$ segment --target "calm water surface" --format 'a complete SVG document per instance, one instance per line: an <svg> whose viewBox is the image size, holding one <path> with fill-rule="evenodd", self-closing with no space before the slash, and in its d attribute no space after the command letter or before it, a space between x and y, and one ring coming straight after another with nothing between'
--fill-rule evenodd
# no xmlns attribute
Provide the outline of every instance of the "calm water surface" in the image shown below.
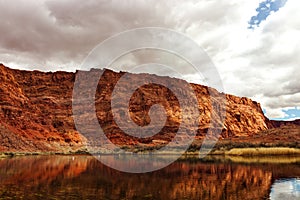
<svg viewBox="0 0 300 200"><path fill-rule="evenodd" d="M214 200L223 199L300 199L300 161L296 158L286 159L282 162L277 158L268 158L252 160L215 158L205 161L193 158L178 161L165 168L155 172L140 174L132 174L120 172L105 166L91 156L24 156L22 157L4 158L0 159L0 199L113 199L117 200L122 199L134 199L138 200L143 199L161 199L165 200L172 199L210 199Z"/></svg>

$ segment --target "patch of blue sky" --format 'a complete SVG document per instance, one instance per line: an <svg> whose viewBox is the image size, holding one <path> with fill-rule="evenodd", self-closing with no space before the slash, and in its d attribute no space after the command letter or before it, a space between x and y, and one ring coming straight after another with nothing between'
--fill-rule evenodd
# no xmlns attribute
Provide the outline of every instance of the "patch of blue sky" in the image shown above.
<svg viewBox="0 0 300 200"><path fill-rule="evenodd" d="M248 21L249 27L247 28L252 29L259 27L259 26L262 21L266 20L269 15L273 12L276 12L282 7L286 4L287 0L265 0L260 3L258 8L256 9L257 13L257 15L256 16L252 16L249 22Z"/></svg>
<svg viewBox="0 0 300 200"><path fill-rule="evenodd" d="M291 120L300 119L300 108L296 107L295 108L286 110L283 110L283 112L287 115L283 118L276 118L272 120L284 120L286 121Z"/></svg>

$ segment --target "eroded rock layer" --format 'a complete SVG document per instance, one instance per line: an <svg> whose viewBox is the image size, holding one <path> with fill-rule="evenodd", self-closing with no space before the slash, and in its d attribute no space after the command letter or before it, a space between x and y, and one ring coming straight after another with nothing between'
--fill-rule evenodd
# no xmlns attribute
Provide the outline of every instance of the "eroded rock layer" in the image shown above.
<svg viewBox="0 0 300 200"><path fill-rule="evenodd" d="M207 133L211 137L217 137L214 133L221 132L220 138L227 138L253 135L276 125L275 122L270 122L264 115L259 103L245 97L240 98L232 95L224 95L226 114L224 124L220 116L221 108L218 107L222 94L210 87L194 84L190 84L197 98L198 105L191 104L188 99L184 100L189 106L183 111L176 96L170 89L159 84L149 84L139 87L132 95L129 102L116 102L123 106L128 106L129 116L134 123L142 127L148 125L151 121L149 114L150 108L155 104L159 104L165 109L166 121L163 128L156 134L150 137L141 138L128 135L118 127L115 118L122 120L126 113L119 112L113 116L111 109L111 98L115 85L125 73L106 70L97 70L85 71L84 81L88 81L92 73L103 72L95 96L95 108L99 123L110 140L117 145L133 145L140 144L148 146L162 145L174 138L181 124L185 124L181 129L187 132L196 132L196 138L201 140ZM75 128L72 110L72 96L76 73L66 72L49 72L14 70L1 65L0 67L0 151L4 152L11 151L73 151L84 147L86 140ZM126 94L126 87L140 78L158 80L162 83L167 83L179 88L185 81L173 78L146 74L130 74L126 73L130 80L128 85L123 85L124 89L116 91L122 96ZM78 118L89 119L91 112L77 112ZM189 91L182 90L180 95L185 96L191 95ZM199 115L191 111L196 105ZM163 116L158 116L158 122L164 120ZM199 123L195 126L192 122L194 118ZM134 128L128 125L127 130ZM183 116L184 111L189 116ZM84 106L84 98L81 105Z"/></svg>

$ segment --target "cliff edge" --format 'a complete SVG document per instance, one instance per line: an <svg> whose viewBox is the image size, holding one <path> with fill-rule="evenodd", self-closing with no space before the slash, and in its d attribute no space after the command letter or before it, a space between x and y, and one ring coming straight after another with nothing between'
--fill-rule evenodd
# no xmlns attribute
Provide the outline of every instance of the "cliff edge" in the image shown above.
<svg viewBox="0 0 300 200"><path fill-rule="evenodd" d="M53 72L28 71L11 69L1 64L0 71L0 152L44 152L51 151L56 152L75 151L84 147L85 139L75 128L72 112L72 95L76 73L58 71ZM178 100L169 89L160 85L151 84L140 87L134 93L129 104L129 110L131 119L140 126L148 125L150 121L148 113L151 106L157 103L161 104L166 110L167 118L164 128L157 134L149 138L135 138L124 133L116 124L114 117L122 118L121 114L113 117L111 110L111 97L114 87L118 81L125 73L102 69L103 75L99 81L95 99L96 113L100 125L110 140L119 146L140 144L148 146L154 146L158 144L163 144L171 140L178 129L178 125L182 122L181 111ZM271 128L275 128L285 124L281 122L270 121L263 113L260 104L248 98L235 96L226 94L226 117L223 125L216 127L211 127L211 116L215 114L212 109L212 104L219 101L210 97L210 92L219 93L215 90L198 84L190 84L196 95L198 102L198 108L200 112L199 123L197 127L187 125L186 130L196 129L197 133L196 139L201 140L207 133L214 137L214 128L221 129L220 139L252 137ZM127 74L133 83L136 78L155 79L177 85L181 84L183 80L168 77L164 77L148 74ZM86 79L92 71L86 71ZM119 102L124 105L129 102ZM195 117L192 112L190 117Z"/></svg>

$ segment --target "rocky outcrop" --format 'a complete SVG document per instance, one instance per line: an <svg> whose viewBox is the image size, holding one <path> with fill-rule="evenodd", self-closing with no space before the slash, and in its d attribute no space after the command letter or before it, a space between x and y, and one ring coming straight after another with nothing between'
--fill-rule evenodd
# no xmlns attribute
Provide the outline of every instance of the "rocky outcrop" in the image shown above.
<svg viewBox="0 0 300 200"><path fill-rule="evenodd" d="M128 145L141 144L149 146L161 145L171 140L178 130L180 123L185 123L184 131L197 130L197 139L201 139L207 134L213 137L216 130L221 131L221 138L227 138L253 135L274 126L274 122L270 122L264 115L259 103L245 97L240 98L232 95L224 95L226 99L226 118L224 124L219 116L220 109L211 109L218 108L219 98L211 98L211 93L220 94L215 90L206 86L191 84L198 101L198 108L200 115L196 115L187 107L188 118L182 118L182 111L178 100L171 90L159 84L150 84L142 86L133 93L129 105L130 118L139 126L147 126L151 121L149 110L155 103L163 106L167 114L166 123L159 133L151 137L141 138L130 136L122 131L115 122L116 118L122 119L122 113L113 116L111 109L111 96L117 81L126 73L122 72L117 73L109 70L104 70L103 75L99 81L95 101L96 112L99 123L107 136L117 145ZM76 130L72 113L72 95L76 73L62 72L49 72L14 70L1 65L0 67L0 151L74 151L84 147L85 138ZM135 82L139 78L158 80L179 87L185 81L173 78L146 74L127 74L131 82ZM86 81L88 81L90 73L94 73L98 70L86 71ZM195 126L190 123L191 119L197 119L199 123ZM91 113L82 113L82 118L87 119ZM190 95L187 91L181 91L183 96ZM119 90L119 95L126 95L123 90ZM121 105L128 105L128 102L117 102ZM218 117L212 124L212 116ZM196 106L191 103L191 107Z"/></svg>

